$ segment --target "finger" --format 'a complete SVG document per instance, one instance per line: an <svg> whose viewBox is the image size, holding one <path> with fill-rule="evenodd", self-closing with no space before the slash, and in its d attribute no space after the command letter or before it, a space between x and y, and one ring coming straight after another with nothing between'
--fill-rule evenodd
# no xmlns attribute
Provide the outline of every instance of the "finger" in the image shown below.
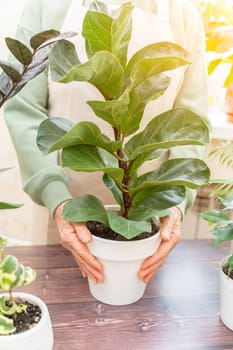
<svg viewBox="0 0 233 350"><path fill-rule="evenodd" d="M161 222L160 235L163 241L169 241L171 239L171 235L175 224L175 218L172 216L167 216L163 218L162 217Z"/></svg>
<svg viewBox="0 0 233 350"><path fill-rule="evenodd" d="M144 260L144 261L141 267L141 270L144 270L148 268L152 265L157 263L162 259L168 256L169 254L172 250L177 244L180 240L180 234L173 234L170 240L166 242L162 241L157 251L151 256Z"/></svg>
<svg viewBox="0 0 233 350"><path fill-rule="evenodd" d="M80 268L85 275L92 279L94 283L103 283L104 281L104 273L97 270L90 265L89 265L79 256L77 256L75 252L73 254L75 259L80 267Z"/></svg>
<svg viewBox="0 0 233 350"><path fill-rule="evenodd" d="M149 274L143 278L143 282L146 284L152 279L154 278L156 271L153 272Z"/></svg>
<svg viewBox="0 0 233 350"><path fill-rule="evenodd" d="M145 269L141 269L138 274L139 279L144 281L146 284L147 278L149 282L150 276L151 276L161 268L165 262L167 258L168 257L164 257L164 258L157 262L156 262Z"/></svg>
<svg viewBox="0 0 233 350"><path fill-rule="evenodd" d="M82 261L79 257L75 257L74 255L74 259L75 259L77 264L79 265L81 273L82 273L83 277L87 277L91 279L95 285L96 284L99 282L103 283L102 282L102 278L100 276L98 279L98 273L95 269L94 272L92 269L88 268L88 265L82 262Z"/></svg>
<svg viewBox="0 0 233 350"><path fill-rule="evenodd" d="M92 237L91 233L84 222L82 222L76 223L72 222L72 225L78 237L81 241L85 243L89 243L91 241Z"/></svg>

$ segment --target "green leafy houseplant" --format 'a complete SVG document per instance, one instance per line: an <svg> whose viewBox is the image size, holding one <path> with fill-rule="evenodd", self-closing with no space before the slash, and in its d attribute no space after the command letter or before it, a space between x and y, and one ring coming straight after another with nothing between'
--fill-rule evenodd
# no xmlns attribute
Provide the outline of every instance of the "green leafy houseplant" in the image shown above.
<svg viewBox="0 0 233 350"><path fill-rule="evenodd" d="M36 272L30 266L25 266L19 262L15 256L9 255L4 255L4 248L6 244L6 240L0 236L0 291L9 293L9 295L4 295L0 297L0 335L7 335L16 332L15 322L17 315L23 313L27 313L27 305L21 301L20 303L15 301L12 295L12 289L19 286L24 286L29 284L34 280L36 276Z"/></svg>
<svg viewBox="0 0 233 350"><path fill-rule="evenodd" d="M232 179L218 179L212 181L217 184L211 195L216 197L221 203L222 207L218 210L208 210L202 213L201 214L202 218L208 222L212 227L211 231L214 237L214 243L220 243L226 241L233 241L233 184ZM233 295L233 254L226 255L220 263L220 317L223 323L233 331L233 305L232 301ZM220 156L221 163L226 164L231 168L233 163L232 160L232 144L228 143L220 146L213 150L212 154Z"/></svg>
<svg viewBox="0 0 233 350"><path fill-rule="evenodd" d="M180 158L167 160L159 167L150 172L139 175L138 170L145 162L157 158L173 147L188 145L205 145L208 141L209 130L202 118L190 110L183 108L176 108L154 117L144 130L138 132L146 105L151 101L160 97L166 90L171 80L164 72L189 64L189 54L181 47L171 42L161 42L149 45L138 51L128 60L127 55L128 47L131 36L133 6L126 4L113 14L104 4L96 1L95 8L88 10L83 22L82 34L85 38L88 61L81 63L73 43L63 40L56 44L50 53L50 69L53 80L63 83L75 81L85 81L95 86L103 96L103 100L88 101L87 103L97 116L112 126L112 139L103 134L97 125L91 122L82 121L74 125L68 120L61 118L49 118L42 123L39 130L37 140L39 148L45 153L62 149L62 165L77 171L93 172L98 171L103 172L103 181L112 193L120 207L119 214L106 209L99 199L90 194L69 200L64 209L63 214L66 219L73 222L88 221L99 221L127 239L131 239L146 231L151 231L151 221L156 216L163 216L168 213L168 209L184 201L186 188L195 189L207 183L209 178L209 170L205 162L199 159Z"/></svg>

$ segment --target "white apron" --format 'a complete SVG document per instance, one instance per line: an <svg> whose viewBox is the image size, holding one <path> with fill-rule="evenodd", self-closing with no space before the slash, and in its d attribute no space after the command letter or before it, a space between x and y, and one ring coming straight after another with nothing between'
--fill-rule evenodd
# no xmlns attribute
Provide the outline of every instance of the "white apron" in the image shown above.
<svg viewBox="0 0 233 350"><path fill-rule="evenodd" d="M102 99L101 95L95 87L88 83L82 82L74 82L66 84L53 82L49 78L49 116L59 117L64 117L69 119L76 123L82 120L91 121L96 123L104 133L112 138L112 131L110 126L104 121L97 117L85 101ZM175 41L171 28L170 23L169 0L158 0L156 3L157 13L152 13L135 7L133 11L133 20L132 37L129 45L128 56L131 57L134 52L151 43L162 41ZM67 170L69 181L70 190L73 196L77 196L88 193L95 195L99 198L106 204L112 203L114 201L111 193L102 182L102 173L84 173ZM141 129L155 116L173 107L174 102L178 92L182 84L184 75L184 67L165 73L172 78L170 84L163 96L156 100L149 103L145 109L143 118L141 124ZM88 8L82 7L82 0L73 0L68 10L61 32L72 31L80 33L71 40L76 45L81 63L87 59L85 54L84 45L84 40L81 35L82 21ZM150 170L151 163L148 163L143 171ZM49 225L49 230L51 235L51 225Z"/></svg>

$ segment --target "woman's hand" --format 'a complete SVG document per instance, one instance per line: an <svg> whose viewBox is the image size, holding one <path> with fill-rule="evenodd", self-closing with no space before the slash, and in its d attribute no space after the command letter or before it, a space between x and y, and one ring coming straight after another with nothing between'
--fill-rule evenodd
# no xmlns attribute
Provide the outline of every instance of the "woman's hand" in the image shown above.
<svg viewBox="0 0 233 350"><path fill-rule="evenodd" d="M170 215L165 217L161 218L161 224L160 233L162 240L160 245L157 251L151 256L144 260L138 274L139 279L143 280L147 284L155 274L158 269L164 264L168 256L173 249L176 245L181 239L181 234L180 227L182 222L182 218L180 210L175 207L170 209L171 213Z"/></svg>
<svg viewBox="0 0 233 350"><path fill-rule="evenodd" d="M84 223L80 223L68 222L62 215L62 211L65 203L61 203L57 208L55 212L55 220L57 224L61 240L61 244L67 249L71 252L80 268L82 273L83 277L90 277L94 283L104 283L104 277L103 266L99 260L90 253L86 244L91 241L92 237L90 232Z"/></svg>

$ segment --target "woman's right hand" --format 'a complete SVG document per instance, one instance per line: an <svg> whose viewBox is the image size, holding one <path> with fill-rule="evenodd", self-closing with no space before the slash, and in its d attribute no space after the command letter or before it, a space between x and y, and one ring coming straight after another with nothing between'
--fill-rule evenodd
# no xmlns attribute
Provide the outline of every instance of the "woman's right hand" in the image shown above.
<svg viewBox="0 0 233 350"><path fill-rule="evenodd" d="M62 211L65 204L64 202L57 207L55 211L55 220L57 224L61 240L61 244L72 253L73 256L80 268L82 273L83 277L87 277L91 278L94 283L104 283L104 271L102 263L94 256L90 253L87 244L91 241L92 237L90 232L84 223L76 223L67 221L62 215Z"/></svg>

